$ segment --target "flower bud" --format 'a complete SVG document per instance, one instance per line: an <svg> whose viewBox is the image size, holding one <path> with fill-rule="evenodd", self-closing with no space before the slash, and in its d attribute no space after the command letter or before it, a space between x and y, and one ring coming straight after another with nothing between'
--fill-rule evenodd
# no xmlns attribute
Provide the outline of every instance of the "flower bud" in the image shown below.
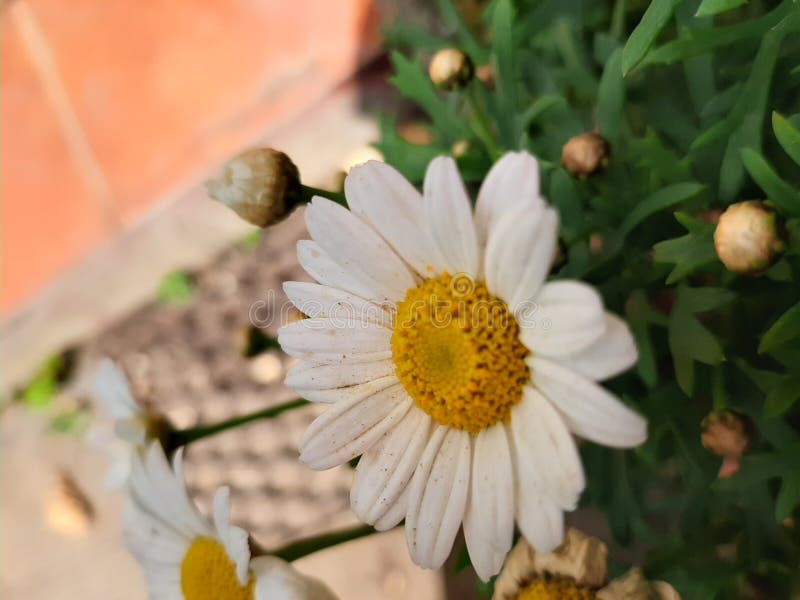
<svg viewBox="0 0 800 600"><path fill-rule="evenodd" d="M783 251L784 245L781 239L775 213L766 207L762 202L752 200L734 204L728 207L719 219L714 235L715 249L720 260L729 270L742 274L755 274L769 267Z"/></svg>
<svg viewBox="0 0 800 600"><path fill-rule="evenodd" d="M477 67L475 73L475 75L488 89L493 90L495 86L495 74L494 67L490 64L485 64Z"/></svg>
<svg viewBox="0 0 800 600"><path fill-rule="evenodd" d="M718 456L728 459L738 460L748 447L750 439L750 426L743 416L730 411L724 411L709 414L701 423L702 432L701 439L702 445L709 451Z"/></svg>
<svg viewBox="0 0 800 600"><path fill-rule="evenodd" d="M562 148L562 164L571 175L582 178L590 176L601 171L607 167L610 155L610 147L607 141L598 134L593 132L587 132L570 138Z"/></svg>
<svg viewBox="0 0 800 600"><path fill-rule="evenodd" d="M474 66L470 58L461 50L454 48L444 48L435 54L429 65L429 75L433 83L438 87L447 90L454 90L463 88L470 82L474 74Z"/></svg>
<svg viewBox="0 0 800 600"><path fill-rule="evenodd" d="M290 212L301 198L301 188L298 170L286 154L267 148L255 148L241 153L226 163L219 178L206 182L206 187L210 196L228 206L242 218L252 224L263 228L278 222Z"/></svg>

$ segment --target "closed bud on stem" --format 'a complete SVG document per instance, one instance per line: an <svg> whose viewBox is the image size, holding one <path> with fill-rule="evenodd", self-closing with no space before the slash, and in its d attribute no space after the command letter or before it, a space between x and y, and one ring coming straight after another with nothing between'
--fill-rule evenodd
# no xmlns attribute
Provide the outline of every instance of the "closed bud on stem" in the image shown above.
<svg viewBox="0 0 800 600"><path fill-rule="evenodd" d="M433 83L438 87L447 90L454 90L463 88L470 82L474 75L474 66L470 58L461 50L454 48L447 48L437 51L429 65L429 75Z"/></svg>
<svg viewBox="0 0 800 600"><path fill-rule="evenodd" d="M610 147L607 141L596 132L587 132L570 138L562 148L562 165L572 176L584 178L599 172L607 167L610 156Z"/></svg>
<svg viewBox="0 0 800 600"><path fill-rule="evenodd" d="M772 265L784 250L784 244L781 238L776 214L759 201L752 200L734 204L728 207L720 217L714 235L714 242L717 256L727 269L741 274L756 274Z"/></svg>
<svg viewBox="0 0 800 600"><path fill-rule="evenodd" d="M205 185L210 196L226 205L247 222L263 228L276 223L288 215L302 197L302 192L298 170L286 154L269 148L255 148L241 153L226 163L219 178L208 181Z"/></svg>

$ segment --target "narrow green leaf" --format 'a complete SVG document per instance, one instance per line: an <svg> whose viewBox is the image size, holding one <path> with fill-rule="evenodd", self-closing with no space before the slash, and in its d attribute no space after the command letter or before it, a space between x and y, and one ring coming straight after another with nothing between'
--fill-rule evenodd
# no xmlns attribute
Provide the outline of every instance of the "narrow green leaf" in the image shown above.
<svg viewBox="0 0 800 600"><path fill-rule="evenodd" d="M450 141L454 141L460 137L466 137L467 133L463 122L444 100L437 93L431 81L420 65L407 59L401 54L393 51L391 59L396 73L389 80L398 90L401 95L419 104L430 117L435 127L441 131Z"/></svg>
<svg viewBox="0 0 800 600"><path fill-rule="evenodd" d="M438 0L439 10L443 20L447 25L456 30L461 44L464 50L477 64L482 64L488 60L488 53L480 44L476 39L468 27L461 18L458 10L454 5L452 0Z"/></svg>
<svg viewBox="0 0 800 600"><path fill-rule="evenodd" d="M723 288L703 286L695 288L683 287L680 291L681 303L688 310L693 313L698 313L711 311L721 307L733 301L736 297L736 293L730 290Z"/></svg>
<svg viewBox="0 0 800 600"><path fill-rule="evenodd" d="M715 262L717 258L713 242L714 225L695 220L691 216L681 213L676 213L676 217L679 221L688 231L687 235L658 243L654 245L654 261L659 262L674 263L675 267L666 280L668 285L678 281L702 267Z"/></svg>
<svg viewBox="0 0 800 600"><path fill-rule="evenodd" d="M766 417L776 417L781 415L788 411L800 398L800 375L786 375L778 384L773 386L767 394L764 406L764 413Z"/></svg>
<svg viewBox="0 0 800 600"><path fill-rule="evenodd" d="M673 184L657 191L635 206L623 222L619 231L625 236L648 217L662 210L674 206L691 198L704 189L703 185L696 182L685 182Z"/></svg>
<svg viewBox="0 0 800 600"><path fill-rule="evenodd" d="M768 352L774 348L793 339L800 337L800 302L799 302L784 313L770 328L764 335L761 340L758 351L762 354Z"/></svg>
<svg viewBox="0 0 800 600"><path fill-rule="evenodd" d="M776 206L781 213L794 216L800 216L800 193L778 176L764 158L757 152L748 147L741 151L742 160L746 169L753 179L761 188L767 196Z"/></svg>
<svg viewBox="0 0 800 600"><path fill-rule="evenodd" d="M776 521L781 522L790 517L795 509L800 503L800 473L796 472L789 472L784 477L780 491L776 500L775 513L775 517Z"/></svg>
<svg viewBox="0 0 800 600"><path fill-rule="evenodd" d="M625 101L625 84L622 72L622 48L617 48L606 63L598 88L597 107L597 118L600 131L606 138L612 142L618 138L622 128L624 114L623 110Z"/></svg>
<svg viewBox="0 0 800 600"><path fill-rule="evenodd" d="M532 103L524 111L519 117L519 129L522 131L527 131L531 125L535 123L537 119L549 109L560 104L566 106L566 101L562 96L553 94L554 95L545 95L538 98Z"/></svg>
<svg viewBox="0 0 800 600"><path fill-rule="evenodd" d="M779 142L788 155L800 166L800 131L793 126L788 120L776 112L772 112L772 123L774 132Z"/></svg>
<svg viewBox="0 0 800 600"><path fill-rule="evenodd" d="M498 128L502 144L508 148L513 148L519 137L514 130L517 105L516 89L519 82L515 71L513 33L514 8L511 0L497 0L492 16L493 51L496 69L496 88L501 110L498 120Z"/></svg>
<svg viewBox="0 0 800 600"><path fill-rule="evenodd" d="M711 16L730 10L748 2L748 0L703 0L694 16L698 17Z"/></svg>
<svg viewBox="0 0 800 600"><path fill-rule="evenodd" d="M680 0L653 0L648 7L639 23L630 36L623 50L622 65L623 75L627 75L645 56L659 34L671 17L674 9Z"/></svg>

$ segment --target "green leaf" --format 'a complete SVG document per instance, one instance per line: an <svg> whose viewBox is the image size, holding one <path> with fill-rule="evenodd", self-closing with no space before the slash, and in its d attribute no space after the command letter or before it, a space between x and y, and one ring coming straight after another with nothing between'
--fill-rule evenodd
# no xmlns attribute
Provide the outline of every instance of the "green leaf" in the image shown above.
<svg viewBox="0 0 800 600"><path fill-rule="evenodd" d="M468 135L463 122L447 103L439 96L433 84L420 65L407 59L401 53L393 52L391 56L395 74L389 79L401 95L419 104L432 120L434 127L444 134L450 142Z"/></svg>
<svg viewBox="0 0 800 600"><path fill-rule="evenodd" d="M795 374L783 377L780 382L773 386L767 394L764 407L764 413L766 417L776 417L781 415L788 411L800 398L800 375Z"/></svg>
<svg viewBox="0 0 800 600"><path fill-rule="evenodd" d="M645 56L659 34L671 17L675 7L681 0L653 0L648 7L639 23L631 34L623 50L622 65L623 75L627 75Z"/></svg>
<svg viewBox="0 0 800 600"><path fill-rule="evenodd" d="M163 278L157 291L157 299L161 302L169 304L182 305L188 304L191 300L192 292L192 283L190 277L185 273L179 272L175 272L167 275Z"/></svg>
<svg viewBox="0 0 800 600"><path fill-rule="evenodd" d="M713 242L714 225L696 220L686 214L680 212L675 214L676 218L688 231L687 235L658 243L653 246L655 262L674 263L675 267L668 277L666 283L671 284L680 280L704 266L715 262L717 258Z"/></svg>
<svg viewBox="0 0 800 600"><path fill-rule="evenodd" d="M772 123L774 132L779 142L787 154L800 166L800 131L793 126L788 120L776 112L772 112Z"/></svg>
<svg viewBox="0 0 800 600"><path fill-rule="evenodd" d="M791 516L794 510L800 503L800 472L789 472L784 476L782 485L776 501L775 512L775 517L776 521L781 522Z"/></svg>
<svg viewBox="0 0 800 600"><path fill-rule="evenodd" d="M493 50L496 69L496 88L501 111L498 116L497 123L501 141L506 148L513 148L519 137L515 130L515 117L517 113L517 93L518 78L515 71L513 35L514 8L511 0L497 0L492 16Z"/></svg>
<svg viewBox="0 0 800 600"><path fill-rule="evenodd" d="M800 301L782 315L778 319L763 336L760 343L758 351L762 354L770 351L778 346L796 338L800 337Z"/></svg>
<svg viewBox="0 0 800 600"><path fill-rule="evenodd" d="M800 193L778 176L764 158L757 152L750 148L746 148L741 151L742 160L747 171L778 209L782 213L787 215L800 216Z"/></svg>
<svg viewBox="0 0 800 600"><path fill-rule="evenodd" d="M567 239L576 237L583 226L584 216L580 198L573 179L562 169L558 169L551 175L550 182L549 198L558 211L560 217L561 227Z"/></svg>
<svg viewBox="0 0 800 600"><path fill-rule="evenodd" d="M518 121L520 131L526 131L532 125L549 109L557 105L566 105L565 100L562 96L556 95L545 95L538 98L526 108L519 117Z"/></svg>
<svg viewBox="0 0 800 600"><path fill-rule="evenodd" d="M468 27L461 18L458 10L454 5L452 0L439 0L438 3L440 13L444 22L450 27L456 30L463 49L477 64L482 64L488 60L488 53L478 42Z"/></svg>
<svg viewBox="0 0 800 600"><path fill-rule="evenodd" d="M730 10L748 2L748 0L703 0L694 16L699 17L710 16Z"/></svg>
<svg viewBox="0 0 800 600"><path fill-rule="evenodd" d="M624 115L623 111L625 100L625 85L622 73L622 48L617 48L606 63L598 88L597 113L598 126L602 135L612 142L618 138L622 128Z"/></svg>
<svg viewBox="0 0 800 600"><path fill-rule="evenodd" d="M705 186L696 182L683 182L670 185L655 192L636 205L623 222L620 228L621 235L625 236L648 217L660 211L685 201L702 191Z"/></svg>
<svg viewBox="0 0 800 600"><path fill-rule="evenodd" d="M721 307L733 301L736 297L736 293L725 288L707 287L694 288L684 287L679 291L681 303L692 313L698 313L711 311Z"/></svg>
<svg viewBox="0 0 800 600"><path fill-rule="evenodd" d="M56 355L46 360L34 377L24 389L22 393L22 399L26 407L36 409L46 407L49 403L56 391L58 386L58 379L64 368L64 363L61 357Z"/></svg>

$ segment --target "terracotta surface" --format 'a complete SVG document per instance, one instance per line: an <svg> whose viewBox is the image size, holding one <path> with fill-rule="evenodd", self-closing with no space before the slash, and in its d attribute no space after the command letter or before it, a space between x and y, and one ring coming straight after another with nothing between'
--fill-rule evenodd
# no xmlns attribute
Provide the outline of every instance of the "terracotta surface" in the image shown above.
<svg viewBox="0 0 800 600"><path fill-rule="evenodd" d="M232 153L252 142L267 126L274 128L307 110L377 52L377 22L369 0L236 0L160 0L139 4L112 0L106 1L15 0L0 14L0 86L2 209L2 241L0 270L3 274L0 310L7 316L46 282L115 232L192 183Z"/></svg>

